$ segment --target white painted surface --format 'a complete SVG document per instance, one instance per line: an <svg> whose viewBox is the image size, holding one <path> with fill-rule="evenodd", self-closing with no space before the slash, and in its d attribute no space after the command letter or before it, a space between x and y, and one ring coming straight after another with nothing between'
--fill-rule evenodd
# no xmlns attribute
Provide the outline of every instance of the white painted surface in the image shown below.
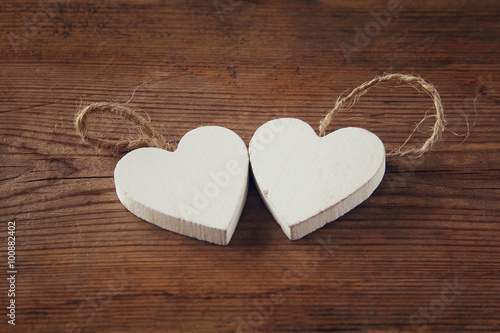
<svg viewBox="0 0 500 333"><path fill-rule="evenodd" d="M196 128L187 133L181 140L175 153L157 148L140 148L128 153L117 163L114 175L117 194L123 205L138 217L163 228L177 233L220 245L227 245L232 237L246 200L248 181L248 154L246 146L240 137L229 129L213 126Z"/></svg>
<svg viewBox="0 0 500 333"><path fill-rule="evenodd" d="M249 145L250 162L258 189L267 206L285 233L292 241L303 237L341 216L358 205L369 197L382 180L385 170L385 149L383 143L375 134L360 128L343 128L320 138L308 124L298 119L290 118L283 118L270 121L260 127L255 133Z"/></svg>

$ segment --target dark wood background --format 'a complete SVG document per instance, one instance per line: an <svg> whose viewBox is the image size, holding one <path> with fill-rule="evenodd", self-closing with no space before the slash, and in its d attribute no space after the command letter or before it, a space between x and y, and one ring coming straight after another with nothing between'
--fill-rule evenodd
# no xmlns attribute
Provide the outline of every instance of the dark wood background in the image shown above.
<svg viewBox="0 0 500 333"><path fill-rule="evenodd" d="M1 238L0 267L4 267L0 285L0 332L430 332L500 332L500 246L499 171L500 5L499 1L315 0L101 1L61 0L21 1L3 0L0 5L0 212ZM384 181L367 201L335 222L296 242L289 241L271 216L251 182L248 200L229 247L212 245L160 229L135 217L121 205L114 191L113 169L120 156L99 152L81 142L71 123L77 110L88 103L105 100L127 103L131 108L148 113L156 130L177 141L188 131L204 124L230 127L247 142L262 123L278 117L297 117L316 127L338 95L384 72L420 75L439 88L449 125L440 144L419 159L390 157ZM345 126L360 126L377 133L390 150L402 142L433 104L425 94L396 83L383 85L367 94L351 111L337 116L332 130ZM7 324L7 221L17 221L16 327ZM93 121L94 130L109 138L129 133L125 125L102 114ZM428 120L410 143L417 146L427 136Z"/></svg>

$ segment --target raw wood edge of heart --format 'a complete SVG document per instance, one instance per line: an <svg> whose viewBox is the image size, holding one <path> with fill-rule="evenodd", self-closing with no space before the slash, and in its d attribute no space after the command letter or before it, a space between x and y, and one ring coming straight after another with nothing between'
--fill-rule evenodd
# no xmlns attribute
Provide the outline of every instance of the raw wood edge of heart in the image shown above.
<svg viewBox="0 0 500 333"><path fill-rule="evenodd" d="M302 221L294 224L290 226L276 218L274 210L269 204L267 200L267 195L263 192L254 172L252 172L256 186L266 206L287 237L291 240L297 240L304 237L313 232L334 221L359 205L371 196L383 179L385 172L385 166L386 162L385 155L385 149L383 143L377 135L365 129L356 127L351 127L353 128L365 131L376 137L380 143L384 152L382 161L378 169L370 179L358 189L337 203L321 212ZM310 125L300 119L294 118L279 118L267 122L260 126L255 132L250 142L249 148L250 162L252 168L252 142L255 136L260 129L273 122L290 120L299 121L305 125L319 139L321 139ZM337 132L335 131L328 135Z"/></svg>
<svg viewBox="0 0 500 333"><path fill-rule="evenodd" d="M304 221L298 223L287 227L290 228L289 235L285 232L291 241L300 239L330 223L333 222L355 208L369 198L381 182L385 173L385 157L382 163L373 177L361 187L357 190L333 206Z"/></svg>
<svg viewBox="0 0 500 333"><path fill-rule="evenodd" d="M202 225L186 220L170 216L149 208L141 204L130 199L128 195L115 183L116 191L118 197L123 206L136 216L147 222L169 231L174 232L181 235L186 236L218 245L228 245L234 233L238 223L239 218L244 208L244 204L239 207L236 211L227 230ZM242 202L245 203L248 190L248 177Z"/></svg>
<svg viewBox="0 0 500 333"><path fill-rule="evenodd" d="M246 201L248 190L249 157L246 158L247 163L245 171L246 176L241 199L228 225L227 229L222 229L203 225L180 218L168 215L147 207L131 198L119 185L116 181L116 176L114 177L117 196L124 207L128 209L133 214L147 222L166 230L197 239L219 245L228 245L235 231ZM218 127L230 132L238 137L246 148L246 146L241 138L234 132L224 127ZM183 139L189 134L205 127L201 127L184 134ZM160 148L140 148L130 152L126 155L133 154L136 150L147 149L158 149ZM115 175L120 162L120 160L115 168ZM175 152L170 152L162 150L166 153L172 154ZM178 146L181 147L182 138ZM206 126L209 127L217 127L219 126Z"/></svg>

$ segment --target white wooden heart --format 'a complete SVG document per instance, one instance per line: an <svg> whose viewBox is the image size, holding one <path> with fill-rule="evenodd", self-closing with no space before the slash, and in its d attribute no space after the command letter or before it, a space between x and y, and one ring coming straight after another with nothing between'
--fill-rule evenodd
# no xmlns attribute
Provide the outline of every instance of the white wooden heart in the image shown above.
<svg viewBox="0 0 500 333"><path fill-rule="evenodd" d="M298 119L290 118L283 118L270 121L259 127L252 137L249 146L250 163L258 189L266 205L287 236L292 240L299 239L341 216L368 198L380 183L385 171L385 149L381 140L374 134L364 129L351 127L338 130L323 137L318 137L312 128L306 123Z"/></svg>
<svg viewBox="0 0 500 333"><path fill-rule="evenodd" d="M243 208L247 195L249 160L246 145L238 135L229 129L213 126L208 126L195 129L187 133L181 140L176 151L170 152L157 148L139 148L128 153L117 163L114 174L117 195L124 206L138 217L163 228L177 233L220 245L227 245L232 237Z"/></svg>

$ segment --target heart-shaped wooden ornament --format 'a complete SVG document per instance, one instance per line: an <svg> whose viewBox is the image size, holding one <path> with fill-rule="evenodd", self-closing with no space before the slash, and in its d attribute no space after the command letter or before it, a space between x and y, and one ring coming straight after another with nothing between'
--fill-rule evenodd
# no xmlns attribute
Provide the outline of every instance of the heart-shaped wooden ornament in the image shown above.
<svg viewBox="0 0 500 333"><path fill-rule="evenodd" d="M220 245L227 245L232 237L243 208L247 196L249 160L246 145L236 133L223 127L209 126L195 129L187 133L180 141L177 150L171 152L157 148L139 148L128 153L117 163L114 174L117 195L124 206L135 215L162 228L184 235Z"/></svg>
<svg viewBox="0 0 500 333"><path fill-rule="evenodd" d="M308 124L298 119L290 118L282 118L270 121L259 127L252 137L249 146L250 163L258 189L266 205L287 236L292 240L301 238L343 215L368 198L381 182L385 171L385 149L381 140L374 134L364 129L351 127L338 130L320 138Z"/></svg>

